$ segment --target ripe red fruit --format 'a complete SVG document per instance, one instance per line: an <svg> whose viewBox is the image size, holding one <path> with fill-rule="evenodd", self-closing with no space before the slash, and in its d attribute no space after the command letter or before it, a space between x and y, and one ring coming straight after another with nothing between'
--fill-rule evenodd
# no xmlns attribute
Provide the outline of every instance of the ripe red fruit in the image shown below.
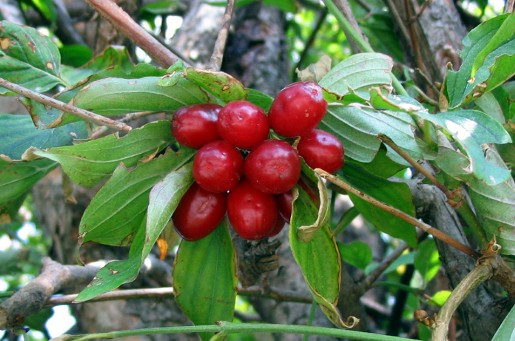
<svg viewBox="0 0 515 341"><path fill-rule="evenodd" d="M292 211L293 199L293 195L291 190L287 192L286 192L276 195L276 202L278 207L279 213L283 220L287 222L290 222Z"/></svg>
<svg viewBox="0 0 515 341"><path fill-rule="evenodd" d="M330 173L334 173L342 167L344 162L344 148L342 143L337 137L330 133L322 130L314 129L300 138L297 148L298 152L304 159L307 164L312 168L320 168Z"/></svg>
<svg viewBox="0 0 515 341"><path fill-rule="evenodd" d="M272 229L268 234L267 237L273 237L279 234L285 226L286 222L280 214L279 214L275 225Z"/></svg>
<svg viewBox="0 0 515 341"><path fill-rule="evenodd" d="M281 140L266 140L249 154L245 161L245 173L250 183L258 189L266 193L277 194L289 191L297 182L300 176L301 170L301 166L300 159L296 150L286 142Z"/></svg>
<svg viewBox="0 0 515 341"><path fill-rule="evenodd" d="M193 177L200 186L206 190L219 193L228 191L237 185L243 173L243 169L244 161L242 156L238 150L228 143L222 140L217 140L204 145L195 155L193 163Z"/></svg>
<svg viewBox="0 0 515 341"><path fill-rule="evenodd" d="M239 148L246 149L251 149L256 147L269 136L269 125L268 118L261 108L249 102L240 100L229 103L223 107L219 114L219 118L217 124L218 131L221 137L226 141Z"/></svg>
<svg viewBox="0 0 515 341"><path fill-rule="evenodd" d="M180 144L197 149L209 142L219 139L220 137L216 127L219 111L223 108L219 105L207 103L205 104L200 104L183 107L176 111L172 119L172 133Z"/></svg>
<svg viewBox="0 0 515 341"><path fill-rule="evenodd" d="M273 195L267 194L260 191L244 180L237 185L228 195L228 207L227 211L229 220L235 232L244 239L251 240L258 240L268 236L275 226L278 216L278 211L275 200Z"/></svg>
<svg viewBox="0 0 515 341"><path fill-rule="evenodd" d="M327 103L323 97L322 88L317 84L313 82L297 82L291 84L280 91L275 98L269 111L269 116L270 126L280 135L287 137L293 137L300 136L315 128L324 116L327 110Z"/></svg>
<svg viewBox="0 0 515 341"><path fill-rule="evenodd" d="M198 184L194 183L182 198L180 202L172 216L172 221L177 232L185 239L191 241L202 239L211 233L221 222L226 212L227 206L227 195L223 193L215 193L204 190Z"/></svg>

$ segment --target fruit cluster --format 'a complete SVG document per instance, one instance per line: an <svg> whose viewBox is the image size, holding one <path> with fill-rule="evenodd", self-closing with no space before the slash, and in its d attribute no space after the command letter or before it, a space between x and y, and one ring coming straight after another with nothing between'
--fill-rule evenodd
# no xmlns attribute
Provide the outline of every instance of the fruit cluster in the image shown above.
<svg viewBox="0 0 515 341"><path fill-rule="evenodd" d="M193 175L195 182L183 197L172 217L177 232L186 240L198 240L208 235L219 225L226 213L234 231L244 239L255 240L276 235L290 218L292 206L291 190L298 183L301 173L301 156L311 168L320 168L333 173L343 166L344 147L334 135L315 128L326 114L327 104L323 97L321 88L314 82L296 82L281 90L274 100L267 115L261 108L247 101L240 100L229 103L223 107L215 104L201 104L184 107L176 111L172 120L172 132L179 144L198 149L193 162ZM283 139L269 139L270 129L285 138L298 138L296 148Z"/></svg>

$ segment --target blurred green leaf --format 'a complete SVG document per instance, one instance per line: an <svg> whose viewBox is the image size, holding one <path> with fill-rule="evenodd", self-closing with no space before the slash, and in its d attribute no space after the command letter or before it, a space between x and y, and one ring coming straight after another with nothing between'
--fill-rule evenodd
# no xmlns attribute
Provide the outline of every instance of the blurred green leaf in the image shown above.
<svg viewBox="0 0 515 341"><path fill-rule="evenodd" d="M406 184L398 182L392 182L382 178L375 176L356 166L348 164L342 169L342 176L348 183L362 192L374 198L415 217L415 208L412 201L412 197L409 188ZM414 247L417 243L416 231L414 226L367 202L353 194L348 193L354 205L368 222L374 225L377 229L393 237L402 239L409 245Z"/></svg>
<svg viewBox="0 0 515 341"><path fill-rule="evenodd" d="M35 127L29 115L25 115L0 114L0 153L14 160L20 160L23 154L29 147L44 148L48 148L56 146L70 145L76 139L85 138L88 133L84 122L79 122L54 129L40 130Z"/></svg>
<svg viewBox="0 0 515 341"><path fill-rule="evenodd" d="M61 60L62 64L68 65L74 67L79 67L87 63L92 58L93 54L92 50L86 46L77 44L73 45L64 45L59 48L59 51L61 56ZM64 71L63 76L64 78Z"/></svg>
<svg viewBox="0 0 515 341"><path fill-rule="evenodd" d="M495 334L492 340L493 341L504 341L509 340L513 341L515 338L515 330L513 327L515 324L515 306L513 306L508 314Z"/></svg>
<svg viewBox="0 0 515 341"><path fill-rule="evenodd" d="M139 163L133 170L127 169L122 163L114 172L112 176L93 198L90 204L86 209L80 223L79 230L82 243L93 241L109 245L127 245L131 242L134 232L140 224L146 213L151 189L157 182L164 178L166 174L181 167L190 160L193 154L192 150L182 149L178 152L168 151L165 155L151 161Z"/></svg>
<svg viewBox="0 0 515 341"><path fill-rule="evenodd" d="M427 239L418 245L418 249L415 255L414 265L416 269L421 275L424 280L424 284L426 284L434 278L437 274L441 266L441 263L439 259L439 254L435 243L433 239Z"/></svg>
<svg viewBox="0 0 515 341"><path fill-rule="evenodd" d="M450 108L455 108L471 101L484 93L492 90L512 77L515 73L513 66L515 62L515 32L513 28L515 24L515 13L495 17L481 24L468 33L463 42L464 47L460 55L463 61L459 71L448 71L446 83L446 89Z"/></svg>
<svg viewBox="0 0 515 341"><path fill-rule="evenodd" d="M440 290L433 295L429 301L429 303L433 303L440 307L443 306L451 294L452 292L448 290Z"/></svg>
<svg viewBox="0 0 515 341"><path fill-rule="evenodd" d="M0 158L0 221L9 221L6 216L2 217L5 214L12 218L13 214L22 203L24 196L31 188L37 182L58 165L50 160L37 160L28 162L24 161L20 162L9 162ZM12 206L13 202L16 205Z"/></svg>
<svg viewBox="0 0 515 341"><path fill-rule="evenodd" d="M506 180L510 175L510 171L504 167L501 167L485 159L484 152L482 145L489 143L493 143L502 144L511 142L511 138L501 124L486 114L479 111L471 110L457 110L433 115L421 112L418 113L419 116L431 122L449 134L462 146L470 160L470 167L465 171L473 176L489 185L493 185L498 184Z"/></svg>
<svg viewBox="0 0 515 341"><path fill-rule="evenodd" d="M121 162L126 167L131 167L141 160L151 158L174 141L171 134L169 121L154 121L140 128L134 129L121 138L116 134L112 134L105 137L71 146L57 147L46 150L33 150L34 154L58 162L69 177L78 184L85 186L93 186L113 172Z"/></svg>
<svg viewBox="0 0 515 341"><path fill-rule="evenodd" d="M373 258L372 251L370 247L367 243L360 241L355 241L350 243L338 243L339 250L342 258L344 262L355 267L363 270L369 265Z"/></svg>
<svg viewBox="0 0 515 341"><path fill-rule="evenodd" d="M218 321L232 321L234 312L237 282L236 273L236 257L228 227L227 220L224 220L216 230L206 237L198 241L193 242L182 240L173 267L173 285L175 292L175 298L181 309L195 325L203 325L214 324ZM202 340L209 340L213 334L200 334Z"/></svg>

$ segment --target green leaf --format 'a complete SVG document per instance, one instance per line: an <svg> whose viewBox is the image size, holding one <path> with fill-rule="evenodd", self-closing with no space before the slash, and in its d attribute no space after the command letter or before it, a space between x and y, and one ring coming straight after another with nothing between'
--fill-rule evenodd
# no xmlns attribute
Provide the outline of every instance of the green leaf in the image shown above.
<svg viewBox="0 0 515 341"><path fill-rule="evenodd" d="M363 169L354 165L348 164L343 169L342 176L348 183L362 192L374 198L415 217L415 208L412 201L412 197L409 188L406 184L398 182L392 182L369 173ZM410 246L416 246L417 242L416 230L412 225L373 205L354 195L349 193L349 196L355 206L365 219L375 226L379 230L393 237L402 239Z"/></svg>
<svg viewBox="0 0 515 341"><path fill-rule="evenodd" d="M87 63L92 58L93 54L92 50L88 47L84 45L76 44L72 44L68 45L64 45L59 48L61 59L63 66L68 65L72 67L68 70L76 70L73 68L77 68ZM63 78L68 80L65 75L64 69L63 72ZM69 85L74 83L68 82Z"/></svg>
<svg viewBox="0 0 515 341"><path fill-rule="evenodd" d="M497 242L501 247L501 253L508 255L515 255L515 184L511 176L508 180L494 186L487 186L482 182L474 179L469 182L469 195L475 209L481 225L485 230L488 239L492 239L494 235Z"/></svg>
<svg viewBox="0 0 515 341"><path fill-rule="evenodd" d="M338 243L339 250L342 258L344 262L351 265L355 267L363 270L369 265L373 258L373 255L370 247L367 243L360 241L356 241L349 243Z"/></svg>
<svg viewBox="0 0 515 341"><path fill-rule="evenodd" d="M267 112L268 112L271 105L273 101L272 97L266 94L254 89L248 88L247 91L248 93L247 100L256 105L262 108Z"/></svg>
<svg viewBox="0 0 515 341"><path fill-rule="evenodd" d="M360 53L351 56L339 63L320 80L319 84L326 90L331 93L335 94L339 97L355 94L362 98L367 99L370 97L369 92L370 87L381 86L391 87L392 80L391 71L393 65L393 61L389 56L378 53Z"/></svg>
<svg viewBox="0 0 515 341"><path fill-rule="evenodd" d="M219 72L190 68L186 68L184 72L184 77L192 81L196 84L219 100L224 104L233 101L246 99L247 95L247 91L241 82L228 74L223 72Z"/></svg>
<svg viewBox="0 0 515 341"><path fill-rule="evenodd" d="M505 181L510 175L510 171L491 162L485 159L482 144L493 143L501 144L511 142L511 138L501 124L489 116L479 111L469 110L459 110L432 115L420 112L418 114L423 118L431 122L448 133L462 146L470 160L470 166L466 171L489 185L494 185Z"/></svg>
<svg viewBox="0 0 515 341"><path fill-rule="evenodd" d="M56 167L56 163L49 160L38 160L27 162L9 162L0 158L0 221L8 222L13 216L22 203L26 193L31 189L33 185L37 182L53 169Z"/></svg>
<svg viewBox="0 0 515 341"><path fill-rule="evenodd" d="M136 278L143 262L145 258L140 257L143 246L145 237L145 233L144 225L141 224L137 230L129 251L129 255L128 259L112 261L107 264L97 272L94 279L88 285L85 289L80 292L74 302L83 302L91 299L97 296L115 289L126 283L131 282ZM144 223L144 219L139 222Z"/></svg>
<svg viewBox="0 0 515 341"><path fill-rule="evenodd" d="M58 49L52 40L48 37L41 34L33 28L19 25L6 21L0 21L0 77L34 91L43 92L51 89L57 85L64 83L60 77L60 55ZM0 94L5 94L8 92L5 88L0 88Z"/></svg>
<svg viewBox="0 0 515 341"><path fill-rule="evenodd" d="M125 113L145 111L173 111L181 107L193 104L209 102L209 98L205 92L192 82L186 79L180 78L174 86L168 87L158 86L159 77L145 77L138 79L108 78L99 80L91 83L79 91L73 100L71 104L94 112L98 114L109 116L125 114Z"/></svg>
<svg viewBox="0 0 515 341"><path fill-rule="evenodd" d="M151 158L174 141L170 131L170 121L155 121L133 130L120 139L116 133L102 138L70 146L51 148L46 151L34 149L33 154L59 162L66 174L75 182L84 186L93 186L108 176L122 163L127 167L131 167L141 160Z"/></svg>
<svg viewBox="0 0 515 341"><path fill-rule="evenodd" d="M345 146L346 156L358 161L367 163L373 160L377 153L381 144L380 140L377 137L378 134L383 134L389 137L399 146L411 155L414 159L419 159L423 157L424 152L419 145L420 141L414 136L414 130L416 127L410 115L406 113L386 110L380 111L367 107L349 106L345 106L334 104L329 106L328 111L320 125L321 129L326 130L336 135ZM389 150L388 156L397 162L402 162L396 153L391 153Z"/></svg>
<svg viewBox="0 0 515 341"><path fill-rule="evenodd" d="M306 225L315 220L318 215L318 210L307 193L301 188L297 188L298 194L294 202L289 233L290 246L295 259L300 268L314 298L328 318L337 326L344 327L345 325L336 307L340 288L341 260L336 242L327 224L318 229L309 242L305 242L300 239L299 234L298 227Z"/></svg>
<svg viewBox="0 0 515 341"><path fill-rule="evenodd" d="M395 162L387 156L387 150L385 147L381 147L371 162L364 163L349 159L345 160L346 164L355 164L370 173L383 178L387 178L394 175L407 168L407 166Z"/></svg>
<svg viewBox="0 0 515 341"><path fill-rule="evenodd" d="M224 220L216 230L208 236L198 241L192 242L182 240L176 257L173 269L173 285L176 295L176 300L182 310L194 324L199 325L214 324L218 321L231 321L233 317L236 294L237 281L236 274L236 258L226 220ZM209 340L212 334L201 334L202 340Z"/></svg>
<svg viewBox="0 0 515 341"><path fill-rule="evenodd" d="M433 239L427 239L419 244L417 253L415 254L414 265L416 269L421 275L424 280L424 284L426 284L434 278L437 274L440 268L441 264L438 251L436 248L436 245Z"/></svg>
<svg viewBox="0 0 515 341"><path fill-rule="evenodd" d="M492 340L493 341L499 341L514 340L515 338L515 330L513 327L515 324L515 306L513 306L508 314L504 320L501 324L499 328L496 332Z"/></svg>
<svg viewBox="0 0 515 341"><path fill-rule="evenodd" d="M320 305L320 308L333 324L343 328L348 327L341 317L340 313L336 307L338 300L338 294L340 289L341 260L336 242L327 224L320 229L309 242L303 242L300 238L296 227L293 223L290 227L290 246L294 257L302 272L315 301ZM299 213L298 211L301 206L296 202L310 200L301 195L295 202L293 209L292 217ZM312 219L316 214L316 210L312 210ZM303 192L301 188L299 191Z"/></svg>
<svg viewBox="0 0 515 341"><path fill-rule="evenodd" d="M145 244L142 252L145 258L149 253L162 232L169 222L182 197L186 192L193 182L192 169L192 164L188 164L180 168L176 171L170 173L154 186L150 192L147 218Z"/></svg>
<svg viewBox="0 0 515 341"><path fill-rule="evenodd" d="M454 108L467 103L484 93L493 89L512 77L515 73L513 66L515 62L515 43L514 36L515 14L511 13L495 17L479 25L470 32L463 41L463 49L460 55L463 61L459 71L449 71L447 76L446 87L450 108Z"/></svg>
<svg viewBox="0 0 515 341"><path fill-rule="evenodd" d="M128 170L125 166L121 165L115 170L112 176L93 198L90 204L86 209L80 223L79 230L82 242L93 241L109 245L125 245L129 244L135 231L140 224L147 211L149 200L149 193L154 185L170 172L179 168L191 159L193 154L192 150L182 149L176 153L169 151L163 156L147 162L138 164L134 169Z"/></svg>
<svg viewBox="0 0 515 341"><path fill-rule="evenodd" d="M35 127L29 115L0 114L0 153L14 160L20 160L23 154L29 147L44 148L48 148L56 146L70 145L76 139L86 138L88 133L84 122L80 122L63 127L52 129L40 130Z"/></svg>

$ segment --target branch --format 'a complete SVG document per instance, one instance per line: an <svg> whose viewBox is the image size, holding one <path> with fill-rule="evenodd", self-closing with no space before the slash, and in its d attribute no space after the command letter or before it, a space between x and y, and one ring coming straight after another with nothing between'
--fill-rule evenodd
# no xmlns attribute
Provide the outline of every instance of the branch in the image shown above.
<svg viewBox="0 0 515 341"><path fill-rule="evenodd" d="M388 267L397 259L402 255L405 250L409 248L409 247L406 243L402 243L400 246L386 257L379 266L374 269L365 279L361 285L365 288L364 292L371 287Z"/></svg>
<svg viewBox="0 0 515 341"><path fill-rule="evenodd" d="M85 120L101 126L106 126L119 131L129 132L132 128L124 123L115 121L106 117L94 113L71 105L57 100L55 99L10 82L0 77L0 86L10 90L18 94L31 99L37 102L53 107L81 118Z"/></svg>
<svg viewBox="0 0 515 341"><path fill-rule="evenodd" d="M479 263L458 285L453 291L438 314L435 323L435 328L433 332L431 340L436 341L447 340L449 324L455 311L467 296L482 283L492 277L495 269L499 266L500 258L497 254L493 256L480 259Z"/></svg>
<svg viewBox="0 0 515 341"><path fill-rule="evenodd" d="M337 186L353 194L379 208L384 210L397 217L421 229L427 233L470 256L475 258L479 258L480 254L469 247L456 240L439 230L409 215L366 194L346 183L339 178L321 169L318 168L314 170L322 177Z"/></svg>
<svg viewBox="0 0 515 341"><path fill-rule="evenodd" d="M178 61L178 57L165 47L137 23L120 7L113 1L109 0L86 0L86 2L109 21L114 26L124 34L129 39L142 49L161 66L166 68Z"/></svg>
<svg viewBox="0 0 515 341"><path fill-rule="evenodd" d="M228 0L225 12L222 19L222 26L219 32L213 51L208 68L209 70L219 71L221 67L225 48L233 15L234 9L235 0Z"/></svg>
<svg viewBox="0 0 515 341"><path fill-rule="evenodd" d="M98 267L92 266L73 266L69 265L65 266L53 261L49 258L45 257L43 261L42 273L31 282L21 289L8 299L0 304L0 329L16 328L21 326L25 317L38 312L43 309L48 298L55 293L64 290L78 286L85 286L92 280L98 270Z"/></svg>

